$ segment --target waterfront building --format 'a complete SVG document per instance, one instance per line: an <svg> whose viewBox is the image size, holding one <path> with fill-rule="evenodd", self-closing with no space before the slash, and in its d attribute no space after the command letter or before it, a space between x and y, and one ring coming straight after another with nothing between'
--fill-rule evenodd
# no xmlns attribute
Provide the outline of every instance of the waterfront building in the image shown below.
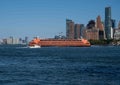
<svg viewBox="0 0 120 85"><path fill-rule="evenodd" d="M114 38L116 40L120 40L120 29L115 29Z"/></svg>
<svg viewBox="0 0 120 85"><path fill-rule="evenodd" d="M120 20L118 24L118 29L120 29Z"/></svg>
<svg viewBox="0 0 120 85"><path fill-rule="evenodd" d="M13 43L11 44L20 44L19 39L17 38L13 38Z"/></svg>
<svg viewBox="0 0 120 85"><path fill-rule="evenodd" d="M84 33L83 35L85 27L84 24L80 24L80 37L84 37Z"/></svg>
<svg viewBox="0 0 120 85"><path fill-rule="evenodd" d="M113 39L113 32L111 20L111 7L106 7L105 10L105 29L106 39Z"/></svg>
<svg viewBox="0 0 120 85"><path fill-rule="evenodd" d="M3 44L20 44L19 38L8 37L10 38L4 39L4 41L5 43Z"/></svg>
<svg viewBox="0 0 120 85"><path fill-rule="evenodd" d="M84 38L86 38L88 40L99 40L99 29L97 29L95 25L95 21L94 20L90 20L87 25L86 29L84 31Z"/></svg>
<svg viewBox="0 0 120 85"><path fill-rule="evenodd" d="M54 39L65 39L67 38L63 35L59 36L60 35L56 35L55 34Z"/></svg>
<svg viewBox="0 0 120 85"><path fill-rule="evenodd" d="M10 37L6 39L6 44L13 44L13 37Z"/></svg>
<svg viewBox="0 0 120 85"><path fill-rule="evenodd" d="M95 28L95 21L94 20L90 20L87 25L87 29L90 29Z"/></svg>
<svg viewBox="0 0 120 85"><path fill-rule="evenodd" d="M23 42L22 38L19 38L19 44L23 44Z"/></svg>
<svg viewBox="0 0 120 85"><path fill-rule="evenodd" d="M0 44L3 44L3 40L1 38L0 40Z"/></svg>
<svg viewBox="0 0 120 85"><path fill-rule="evenodd" d="M79 33L81 32L80 29L80 24L75 24L74 33L74 37L75 39L79 39L81 34Z"/></svg>
<svg viewBox="0 0 120 85"><path fill-rule="evenodd" d="M3 44L7 44L7 39L1 39L3 40Z"/></svg>
<svg viewBox="0 0 120 85"><path fill-rule="evenodd" d="M84 35L85 33L85 38L88 40L99 40L99 29L94 28L90 29L85 29Z"/></svg>
<svg viewBox="0 0 120 85"><path fill-rule="evenodd" d="M99 15L96 19L96 25L97 29L101 30L99 31L104 31L104 28L102 23L101 18Z"/></svg>
<svg viewBox="0 0 120 85"><path fill-rule="evenodd" d="M105 38L104 36L105 32L104 34L104 28L103 24L101 20L101 17L99 15L96 19L96 28L99 29L99 39L104 39Z"/></svg>
<svg viewBox="0 0 120 85"><path fill-rule="evenodd" d="M25 37L25 43L28 44L29 43L28 38L29 37Z"/></svg>
<svg viewBox="0 0 120 85"><path fill-rule="evenodd" d="M116 23L115 19L111 19L112 28L115 29L116 27Z"/></svg>
<svg viewBox="0 0 120 85"><path fill-rule="evenodd" d="M10 37L8 38L2 39L2 44L12 44L10 45L19 44L29 44L27 43L26 43L26 39L23 40L22 38L16 38Z"/></svg>
<svg viewBox="0 0 120 85"><path fill-rule="evenodd" d="M66 19L66 38L69 39L74 39L74 22L72 20Z"/></svg>

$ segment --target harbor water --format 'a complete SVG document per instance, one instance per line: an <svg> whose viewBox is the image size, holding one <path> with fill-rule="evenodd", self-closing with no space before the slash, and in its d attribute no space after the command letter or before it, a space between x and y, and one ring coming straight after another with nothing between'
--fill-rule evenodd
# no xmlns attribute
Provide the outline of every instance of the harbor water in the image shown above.
<svg viewBox="0 0 120 85"><path fill-rule="evenodd" d="M33 49L17 46L0 46L0 85L120 85L120 47L118 46L100 46L82 47L45 47Z"/></svg>

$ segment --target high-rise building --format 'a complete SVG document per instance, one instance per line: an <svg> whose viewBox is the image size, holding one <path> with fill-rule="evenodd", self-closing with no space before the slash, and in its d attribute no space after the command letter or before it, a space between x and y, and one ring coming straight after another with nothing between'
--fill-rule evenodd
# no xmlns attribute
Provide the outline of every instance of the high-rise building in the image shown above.
<svg viewBox="0 0 120 85"><path fill-rule="evenodd" d="M69 39L74 39L74 22L72 20L66 19L66 38Z"/></svg>
<svg viewBox="0 0 120 85"><path fill-rule="evenodd" d="M99 29L93 28L91 29L85 29L84 31L85 37L83 38L86 38L88 40L99 40Z"/></svg>
<svg viewBox="0 0 120 85"><path fill-rule="evenodd" d="M115 29L114 38L116 40L120 40L120 29Z"/></svg>
<svg viewBox="0 0 120 85"><path fill-rule="evenodd" d="M97 29L98 29L102 31L104 30L103 23L102 25L101 17L99 15L96 20L96 25Z"/></svg>
<svg viewBox="0 0 120 85"><path fill-rule="evenodd" d="M84 24L80 24L80 37L84 37L84 33L83 35L85 27Z"/></svg>
<svg viewBox="0 0 120 85"><path fill-rule="evenodd" d="M76 39L80 38L80 34L81 36L80 31L80 24L75 24L74 33L74 38Z"/></svg>
<svg viewBox="0 0 120 85"><path fill-rule="evenodd" d="M13 44L13 37L10 37L6 39L6 44Z"/></svg>
<svg viewBox="0 0 120 85"><path fill-rule="evenodd" d="M115 29L116 27L116 23L115 19L111 19L112 28Z"/></svg>
<svg viewBox="0 0 120 85"><path fill-rule="evenodd" d="M87 25L87 29L91 29L95 28L95 21L94 20L90 20Z"/></svg>
<svg viewBox="0 0 120 85"><path fill-rule="evenodd" d="M25 43L28 44L29 40L28 42L28 37L26 35L25 39Z"/></svg>
<svg viewBox="0 0 120 85"><path fill-rule="evenodd" d="M117 29L114 29L114 39L116 40L120 40L120 22L119 20L118 27Z"/></svg>
<svg viewBox="0 0 120 85"><path fill-rule="evenodd" d="M89 40L99 40L99 29L96 28L95 24L96 24L94 20L90 20L87 25L87 27L84 31L84 38L88 39Z"/></svg>
<svg viewBox="0 0 120 85"><path fill-rule="evenodd" d="M21 44L19 42L19 38L13 38L13 43L11 44Z"/></svg>
<svg viewBox="0 0 120 85"><path fill-rule="evenodd" d="M106 7L105 10L105 29L106 39L113 39L113 32L111 20L111 7Z"/></svg>
<svg viewBox="0 0 120 85"><path fill-rule="evenodd" d="M104 27L102 23L101 18L99 15L96 20L96 28L99 29L99 39L104 39Z"/></svg>

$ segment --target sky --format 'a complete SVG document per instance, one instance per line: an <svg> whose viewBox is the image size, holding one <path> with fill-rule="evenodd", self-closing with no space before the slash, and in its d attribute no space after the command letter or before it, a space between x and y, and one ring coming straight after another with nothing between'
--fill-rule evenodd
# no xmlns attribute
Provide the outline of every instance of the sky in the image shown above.
<svg viewBox="0 0 120 85"><path fill-rule="evenodd" d="M66 19L70 19L79 24L84 24L86 25L92 18L92 20L96 20L96 18L99 14L101 16L102 20L103 21L104 21L105 7L106 7L110 6L112 10L112 19L115 19L116 21L116 27L120 18L120 0L0 0L0 38L6 38L10 36L12 36L18 38L23 38L26 36L30 37L28 38L34 38L32 37L38 36L41 38L51 38L55 36L55 35L59 35L59 33L63 32L62 36L63 35L66 35Z"/></svg>

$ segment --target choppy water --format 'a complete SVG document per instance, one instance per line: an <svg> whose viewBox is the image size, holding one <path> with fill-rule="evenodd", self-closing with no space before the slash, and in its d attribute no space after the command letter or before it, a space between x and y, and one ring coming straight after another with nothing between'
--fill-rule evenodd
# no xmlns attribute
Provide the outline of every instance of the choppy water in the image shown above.
<svg viewBox="0 0 120 85"><path fill-rule="evenodd" d="M10 46L0 46L0 85L120 85L120 47L115 47L109 46L103 47L105 46L98 47L100 46L88 47L47 47L36 49L31 49L22 47Z"/></svg>

